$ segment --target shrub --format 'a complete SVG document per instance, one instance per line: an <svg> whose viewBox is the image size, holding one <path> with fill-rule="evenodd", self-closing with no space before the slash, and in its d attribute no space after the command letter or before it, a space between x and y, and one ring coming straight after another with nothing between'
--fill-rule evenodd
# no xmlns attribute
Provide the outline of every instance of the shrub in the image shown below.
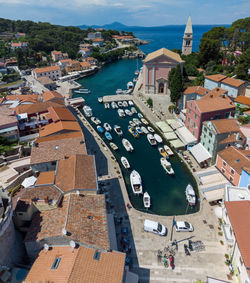
<svg viewBox="0 0 250 283"><path fill-rule="evenodd" d="M228 259L229 257L229 255L227 254L225 254L225 258Z"/></svg>
<svg viewBox="0 0 250 283"><path fill-rule="evenodd" d="M218 232L218 235L221 236L224 234L222 232Z"/></svg>
<svg viewBox="0 0 250 283"><path fill-rule="evenodd" d="M153 100L150 98L147 99L147 105L148 103L149 107L153 107Z"/></svg>
<svg viewBox="0 0 250 283"><path fill-rule="evenodd" d="M220 244L223 245L224 245L224 243L221 239L220 241Z"/></svg>

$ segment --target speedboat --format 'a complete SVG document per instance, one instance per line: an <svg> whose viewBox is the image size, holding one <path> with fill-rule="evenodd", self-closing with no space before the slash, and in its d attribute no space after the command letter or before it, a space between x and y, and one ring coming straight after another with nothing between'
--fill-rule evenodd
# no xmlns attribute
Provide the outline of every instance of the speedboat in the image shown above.
<svg viewBox="0 0 250 283"><path fill-rule="evenodd" d="M166 159L162 157L160 160L162 166L166 172L170 175L174 175L174 171L171 166L171 163L166 160Z"/></svg>
<svg viewBox="0 0 250 283"><path fill-rule="evenodd" d="M155 140L159 143L162 143L163 141L161 137L157 134L154 134L154 136Z"/></svg>
<svg viewBox="0 0 250 283"><path fill-rule="evenodd" d="M97 129L99 133L104 133L104 130L102 126L97 126Z"/></svg>
<svg viewBox="0 0 250 283"><path fill-rule="evenodd" d="M105 109L109 109L110 108L110 104L109 103L105 103L104 105Z"/></svg>
<svg viewBox="0 0 250 283"><path fill-rule="evenodd" d="M128 105L127 101L123 101L123 107L128 107Z"/></svg>
<svg viewBox="0 0 250 283"><path fill-rule="evenodd" d="M133 118L133 122L138 126L142 125L141 124L141 121L139 119L135 118Z"/></svg>
<svg viewBox="0 0 250 283"><path fill-rule="evenodd" d="M150 208L151 204L150 200L150 196L146 191L143 195L143 203L145 208Z"/></svg>
<svg viewBox="0 0 250 283"><path fill-rule="evenodd" d="M124 146L127 151L132 152L134 149L132 145L127 139L123 138L122 141L123 146Z"/></svg>
<svg viewBox="0 0 250 283"><path fill-rule="evenodd" d="M128 130L132 135L134 137L139 137L139 134L133 126L132 128L129 124L128 129Z"/></svg>
<svg viewBox="0 0 250 283"><path fill-rule="evenodd" d="M110 141L112 141L112 137L110 133L107 131L105 133L105 137Z"/></svg>
<svg viewBox="0 0 250 283"><path fill-rule="evenodd" d="M129 110L127 109L125 109L125 114L129 116L132 116L133 113Z"/></svg>
<svg viewBox="0 0 250 283"><path fill-rule="evenodd" d="M103 125L106 131L111 131L112 129L112 128L109 123L104 123L104 125Z"/></svg>
<svg viewBox="0 0 250 283"><path fill-rule="evenodd" d="M98 97L98 102L101 103L103 102L103 98L102 97Z"/></svg>
<svg viewBox="0 0 250 283"><path fill-rule="evenodd" d="M147 120L143 118L141 118L141 122L146 125L148 125L149 124Z"/></svg>
<svg viewBox="0 0 250 283"><path fill-rule="evenodd" d="M118 147L115 143L111 142L109 143L111 148L116 151L117 149L118 151Z"/></svg>
<svg viewBox="0 0 250 283"><path fill-rule="evenodd" d="M168 154L167 153L163 148L164 147L159 147L158 149L159 153L163 156L161 157L168 158Z"/></svg>
<svg viewBox="0 0 250 283"><path fill-rule="evenodd" d="M77 90L75 90L75 93L85 94L89 94L90 92L91 91L85 88L81 88Z"/></svg>
<svg viewBox="0 0 250 283"><path fill-rule="evenodd" d="M138 118L142 119L143 117L144 116L140 113L138 113Z"/></svg>
<svg viewBox="0 0 250 283"><path fill-rule="evenodd" d="M135 107L131 107L131 112L135 114L137 113L137 111Z"/></svg>
<svg viewBox="0 0 250 283"><path fill-rule="evenodd" d="M143 193L142 188L142 182L141 177L137 171L133 170L130 175L130 180L132 189L134 194L138 195Z"/></svg>
<svg viewBox="0 0 250 283"><path fill-rule="evenodd" d="M116 92L116 94L123 94L123 90L121 89L117 89Z"/></svg>
<svg viewBox="0 0 250 283"><path fill-rule="evenodd" d="M193 188L190 184L188 184L185 191L186 197L187 200L190 206L194 206L196 203L196 199L195 192Z"/></svg>
<svg viewBox="0 0 250 283"><path fill-rule="evenodd" d="M91 121L95 124L97 125L101 124L101 122L98 118L94 117L91 117Z"/></svg>
<svg viewBox="0 0 250 283"><path fill-rule="evenodd" d="M133 82L129 81L127 84L127 89L133 89L134 85Z"/></svg>
<svg viewBox="0 0 250 283"><path fill-rule="evenodd" d="M122 108L123 107L123 103L124 102L120 101L116 104L118 104L118 106Z"/></svg>
<svg viewBox="0 0 250 283"><path fill-rule="evenodd" d="M133 101L129 100L131 101L128 101L128 103L131 107L132 106L134 105Z"/></svg>
<svg viewBox="0 0 250 283"><path fill-rule="evenodd" d="M118 108L118 104L117 106L116 102L113 101L111 104L112 109L117 109Z"/></svg>
<svg viewBox="0 0 250 283"><path fill-rule="evenodd" d="M118 113L119 117L124 117L125 115L125 114L123 109L118 109Z"/></svg>
<svg viewBox="0 0 250 283"><path fill-rule="evenodd" d="M138 126L135 128L138 134L143 134L143 132L139 126Z"/></svg>
<svg viewBox="0 0 250 283"><path fill-rule="evenodd" d="M121 158L121 162L125 169L129 169L130 167L130 165L126 157L122 156Z"/></svg>
<svg viewBox="0 0 250 283"><path fill-rule="evenodd" d="M171 150L169 146L165 145L164 144L164 149L167 153L169 156L174 155L173 151Z"/></svg>
<svg viewBox="0 0 250 283"><path fill-rule="evenodd" d="M93 115L91 107L90 107L86 105L83 107L83 110L86 117L91 117Z"/></svg>
<svg viewBox="0 0 250 283"><path fill-rule="evenodd" d="M154 133L155 132L153 128L149 126L147 128L149 132Z"/></svg>
<svg viewBox="0 0 250 283"><path fill-rule="evenodd" d="M147 134L147 138L151 146L152 145L153 146L157 144L157 143L153 135L151 134Z"/></svg>
<svg viewBox="0 0 250 283"><path fill-rule="evenodd" d="M150 132L143 126L142 125L141 129L144 134L148 134Z"/></svg>
<svg viewBox="0 0 250 283"><path fill-rule="evenodd" d="M136 125L133 121L129 121L129 123L132 127L136 127Z"/></svg>
<svg viewBox="0 0 250 283"><path fill-rule="evenodd" d="M122 136L123 134L123 133L120 126L116 125L114 125L114 130L118 136Z"/></svg>

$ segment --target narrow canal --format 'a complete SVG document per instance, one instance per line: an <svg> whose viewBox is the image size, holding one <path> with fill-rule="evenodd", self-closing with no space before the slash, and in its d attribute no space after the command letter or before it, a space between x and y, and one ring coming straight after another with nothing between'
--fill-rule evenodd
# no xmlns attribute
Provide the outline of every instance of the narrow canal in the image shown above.
<svg viewBox="0 0 250 283"><path fill-rule="evenodd" d="M111 109L105 109L103 103L98 103L97 97L108 95L113 95L118 88L126 89L126 85L128 81L132 81L134 76L134 72L137 66L136 60L122 60L103 67L97 74L77 81L85 87L91 90L91 94L83 95L87 105L91 107L93 111L93 116L97 117L102 121L102 125L107 121L112 127L116 124L121 126L125 138L131 142L135 150L131 153L127 152L123 146L120 139L112 129L111 133L114 143L120 148L114 154L120 164L127 187L128 194L132 204L135 208L142 211L146 211L143 205L143 201L142 197L135 197L132 191L129 178L131 171L124 169L120 162L121 156L125 156L129 161L132 170L138 171L142 178L143 184L143 191L148 192L151 197L151 207L147 212L162 215L176 215L193 213L197 211L199 207L192 208L188 206L185 195L185 188L190 183L195 189L196 183L192 175L177 155L170 157L170 161L175 172L175 176L171 176L166 174L160 163L160 155L158 151L158 147L152 147L147 140L146 135L142 135L137 139L132 137L128 130L129 119L138 118L136 113L131 117L119 118L117 110ZM101 137L109 144L104 136ZM79 96L79 94L74 94L74 97ZM92 126L96 129L96 124Z"/></svg>

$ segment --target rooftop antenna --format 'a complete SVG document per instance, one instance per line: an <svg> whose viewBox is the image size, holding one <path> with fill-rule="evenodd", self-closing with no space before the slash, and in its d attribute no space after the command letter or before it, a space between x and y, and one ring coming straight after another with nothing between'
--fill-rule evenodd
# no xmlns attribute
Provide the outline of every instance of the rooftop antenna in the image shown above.
<svg viewBox="0 0 250 283"><path fill-rule="evenodd" d="M44 249L46 250L46 254L49 250L49 245L48 244L44 244Z"/></svg>
<svg viewBox="0 0 250 283"><path fill-rule="evenodd" d="M72 247L72 252L73 252L76 246L76 244L72 239L70 242L71 249Z"/></svg>

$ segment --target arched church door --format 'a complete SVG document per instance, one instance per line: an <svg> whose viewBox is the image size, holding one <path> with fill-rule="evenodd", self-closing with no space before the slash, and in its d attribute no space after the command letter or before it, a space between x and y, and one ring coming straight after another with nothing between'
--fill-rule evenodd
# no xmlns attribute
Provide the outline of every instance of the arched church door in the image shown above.
<svg viewBox="0 0 250 283"><path fill-rule="evenodd" d="M164 83L159 83L159 86L158 93L164 93Z"/></svg>

